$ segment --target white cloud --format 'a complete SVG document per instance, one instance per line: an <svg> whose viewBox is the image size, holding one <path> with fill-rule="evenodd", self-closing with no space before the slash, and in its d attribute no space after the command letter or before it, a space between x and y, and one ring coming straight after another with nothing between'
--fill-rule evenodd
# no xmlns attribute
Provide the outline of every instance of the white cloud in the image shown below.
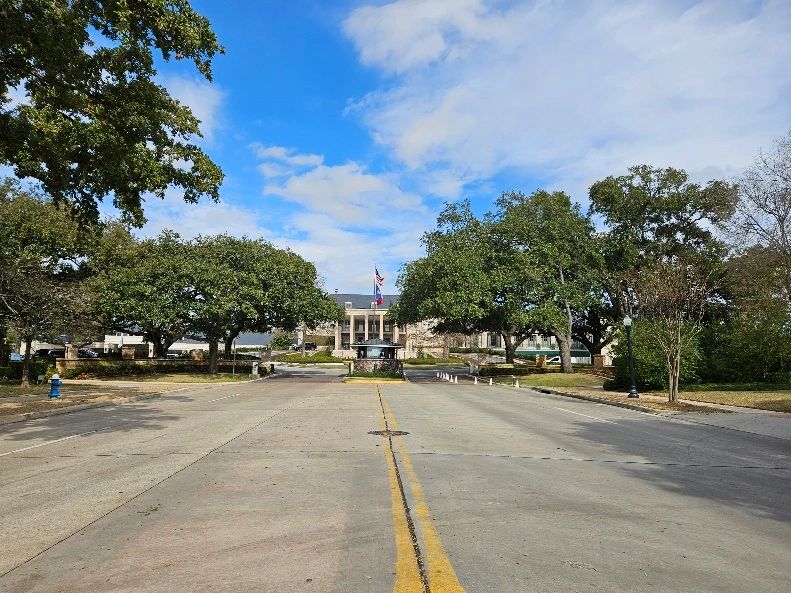
<svg viewBox="0 0 791 593"><path fill-rule="evenodd" d="M263 160L271 160L293 167L315 166L323 164L323 156L312 154L304 154L296 153L295 149L278 146L266 146L260 143L253 143L251 147L259 158Z"/></svg>
<svg viewBox="0 0 791 593"><path fill-rule="evenodd" d="M258 168L267 178L263 194L277 197L300 205L309 212L318 213L330 219L333 224L343 226L363 226L367 228L397 228L404 217L424 216L427 212L420 196L401 189L396 176L369 173L361 164L351 161L344 164L331 166L325 165L323 156L298 153L291 149L275 146L266 147L261 144L252 144L252 148L258 157L265 160Z"/></svg>
<svg viewBox="0 0 791 593"><path fill-rule="evenodd" d="M396 273L402 262L419 256L421 251L420 236L433 223L434 217L418 195L402 189L397 175L372 173L359 163L351 161L340 165L326 165L322 155L303 154L293 149L256 143L250 148L263 161L258 167L266 178L263 192L265 200L282 200L297 207L281 221L282 230L272 235L271 240L277 245L290 248L315 264L325 278L328 291L337 288L342 292L366 292L371 289L374 264L386 276L386 290L395 290Z"/></svg>
<svg viewBox="0 0 791 593"><path fill-rule="evenodd" d="M250 209L226 202L201 201L196 204L186 203L176 190L167 190L164 200L149 195L145 202L145 212L148 222L136 233L145 237L155 236L165 229L175 230L184 238L189 239L199 235L214 235L226 233L237 237L246 236L254 238L270 236L270 232L259 224L255 215Z"/></svg>
<svg viewBox="0 0 791 593"><path fill-rule="evenodd" d="M220 112L225 96L224 92L215 85L203 80L174 76L164 79L164 85L173 97L190 108L193 114L200 122L200 129L204 139L208 142L212 142L216 133L220 126Z"/></svg>
<svg viewBox="0 0 791 593"><path fill-rule="evenodd" d="M377 141L389 148L396 159L421 176L432 190L456 198L465 183L486 179L508 168L583 192L590 182L639 162L675 166L703 174L734 171L750 162L758 149L786 130L791 121L789 50L791 46L791 3L779 0L760 3L719 1L630 3L604 1L588 3L542 2L486 3L481 0L400 0L380 6L364 6L352 12L343 26L357 47L362 61L392 76L386 88L361 99L355 106Z"/></svg>

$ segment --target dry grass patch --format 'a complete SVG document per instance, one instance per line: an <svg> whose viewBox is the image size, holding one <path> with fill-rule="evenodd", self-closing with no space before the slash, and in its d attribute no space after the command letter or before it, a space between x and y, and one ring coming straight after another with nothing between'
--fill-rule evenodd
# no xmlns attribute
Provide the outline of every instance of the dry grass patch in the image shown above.
<svg viewBox="0 0 791 593"><path fill-rule="evenodd" d="M791 413L791 390L779 390L777 391L705 391L681 392L679 396L684 399L704 402L738 406L782 412Z"/></svg>
<svg viewBox="0 0 791 593"><path fill-rule="evenodd" d="M58 409L86 403L94 403L159 391L149 388L145 388L87 385L82 385L72 383L61 387L62 396L53 400L48 399L49 385L32 386L28 388L22 388L16 385L0 385L0 416L5 416Z"/></svg>
<svg viewBox="0 0 791 593"><path fill-rule="evenodd" d="M682 402L669 402L665 399L642 397L635 399L629 399L627 393L608 391L601 389L595 389L580 387L563 387L562 392L594 398L606 402L611 402L635 405L645 408L664 411L710 413L717 413L728 412L725 410L699 405L690 404ZM645 394L648 395L658 395L656 394Z"/></svg>

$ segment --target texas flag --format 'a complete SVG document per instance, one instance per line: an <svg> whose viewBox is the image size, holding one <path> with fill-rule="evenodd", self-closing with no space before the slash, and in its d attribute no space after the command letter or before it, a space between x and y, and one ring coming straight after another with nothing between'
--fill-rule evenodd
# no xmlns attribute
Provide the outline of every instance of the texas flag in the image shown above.
<svg viewBox="0 0 791 593"><path fill-rule="evenodd" d="M382 290L384 279L380 274L375 266L375 286L374 293L376 305L378 306L383 304Z"/></svg>

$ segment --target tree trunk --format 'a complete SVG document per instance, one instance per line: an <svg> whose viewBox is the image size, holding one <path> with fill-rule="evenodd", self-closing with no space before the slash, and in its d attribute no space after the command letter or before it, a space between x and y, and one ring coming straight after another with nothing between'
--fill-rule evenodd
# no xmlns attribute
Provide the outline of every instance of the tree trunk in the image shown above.
<svg viewBox="0 0 791 593"><path fill-rule="evenodd" d="M574 373L571 358L571 344L573 329L573 315L568 301L564 301L564 306L566 313L566 327L564 332L557 332L554 334L559 346L561 361L561 372L568 374ZM565 285L565 279L563 269L559 268L559 273L561 285Z"/></svg>
<svg viewBox="0 0 791 593"><path fill-rule="evenodd" d="M27 336L24 338L25 344L25 350L22 371L21 386L25 388L30 386L29 378L31 354L32 342L32 336Z"/></svg>
<svg viewBox="0 0 791 593"><path fill-rule="evenodd" d="M213 375L217 373L217 364L218 358L219 340L216 338L209 338L209 373Z"/></svg>
<svg viewBox="0 0 791 593"><path fill-rule="evenodd" d="M448 358L450 354L450 339L451 339L450 335L446 334L443 337L443 358Z"/></svg>
<svg viewBox="0 0 791 593"><path fill-rule="evenodd" d="M554 335L556 339L560 353L561 363L561 372L563 373L570 374L574 372L571 356L571 337L563 335L559 333L555 333Z"/></svg>
<svg viewBox="0 0 791 593"><path fill-rule="evenodd" d="M236 336L226 336L224 339L224 355L226 359L230 359L232 356L233 343Z"/></svg>
<svg viewBox="0 0 791 593"><path fill-rule="evenodd" d="M514 364L516 346L513 340L513 335L504 333L500 335L502 335L504 341L506 360L506 364Z"/></svg>
<svg viewBox="0 0 791 593"><path fill-rule="evenodd" d="M669 384L668 399L669 402L676 402L678 397L678 392L680 369L680 348L678 350L672 353L668 357Z"/></svg>
<svg viewBox="0 0 791 593"><path fill-rule="evenodd" d="M163 342L163 338L161 332L150 332L149 337L154 346L154 358L166 358L167 350L170 345L166 346Z"/></svg>

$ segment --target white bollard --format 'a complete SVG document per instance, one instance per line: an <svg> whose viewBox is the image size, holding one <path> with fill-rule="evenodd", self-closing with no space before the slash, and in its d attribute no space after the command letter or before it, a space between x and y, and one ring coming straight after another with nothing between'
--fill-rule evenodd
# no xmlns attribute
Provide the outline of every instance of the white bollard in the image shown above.
<svg viewBox="0 0 791 593"><path fill-rule="evenodd" d="M439 372L436 372L436 377L439 378Z"/></svg>
<svg viewBox="0 0 791 593"><path fill-rule="evenodd" d="M489 378L489 386L492 386L493 384L493 379L491 378Z"/></svg>
<svg viewBox="0 0 791 593"><path fill-rule="evenodd" d="M519 381L517 378L515 381L515 387L518 388L519 388Z"/></svg>
<svg viewBox="0 0 791 593"><path fill-rule="evenodd" d="M474 378L474 384L477 385L478 383L478 378L476 375Z"/></svg>
<svg viewBox="0 0 791 593"><path fill-rule="evenodd" d="M454 376L454 384L458 384L458 376Z"/></svg>

